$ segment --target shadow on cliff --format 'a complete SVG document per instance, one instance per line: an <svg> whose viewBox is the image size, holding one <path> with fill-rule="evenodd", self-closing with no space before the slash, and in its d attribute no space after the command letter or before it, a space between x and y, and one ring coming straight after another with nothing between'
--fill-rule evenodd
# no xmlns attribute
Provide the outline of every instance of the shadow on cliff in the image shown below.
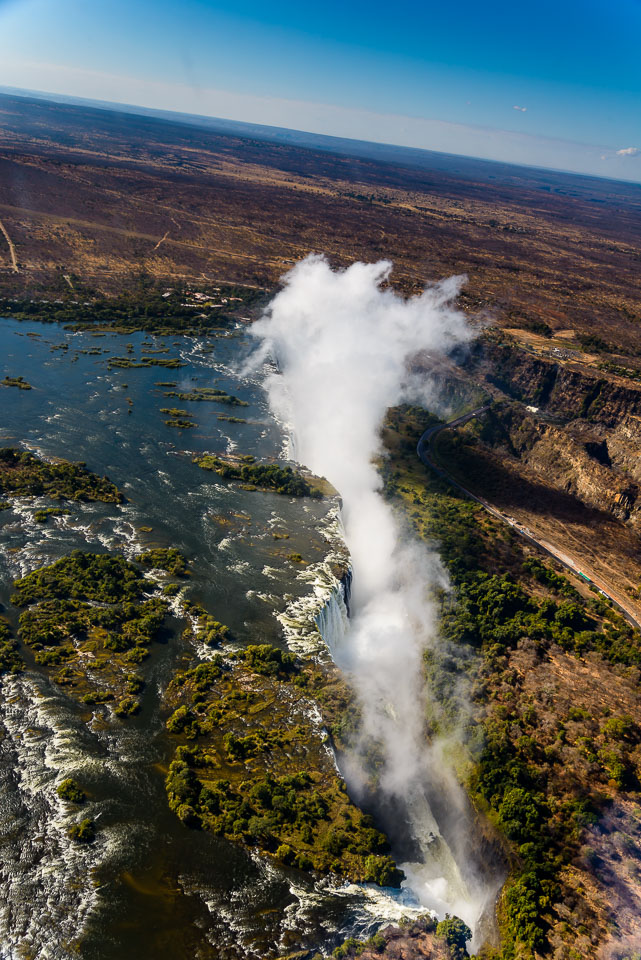
<svg viewBox="0 0 641 960"><path fill-rule="evenodd" d="M477 447L474 451L466 449L457 451L456 461L444 459L443 464L467 489L486 500L502 512L508 515L519 509L550 522L568 523L574 526L609 532L617 537L620 551L639 560L638 543L630 530L609 512L588 506L571 493L551 486L519 468L518 464L510 462L500 464Z"/></svg>

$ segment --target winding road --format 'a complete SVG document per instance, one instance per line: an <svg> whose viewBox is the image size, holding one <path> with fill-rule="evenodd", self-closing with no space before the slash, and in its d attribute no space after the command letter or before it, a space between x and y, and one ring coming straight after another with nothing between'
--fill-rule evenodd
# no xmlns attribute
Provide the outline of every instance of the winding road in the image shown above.
<svg viewBox="0 0 641 960"><path fill-rule="evenodd" d="M460 491L466 496L478 503L493 516L508 525L522 537L542 551L555 559L574 574L580 576L595 586L603 595L609 599L631 625L637 629L641 629L641 624L637 618L630 610L621 596L613 593L611 588L593 576L588 577L574 560L548 541L539 540L530 529L517 522L514 518L507 516L480 497L474 494L455 479L436 462L433 441L441 431L459 426L485 413L491 406L486 405L447 423L437 424L424 432L417 445L417 455L423 464Z"/></svg>

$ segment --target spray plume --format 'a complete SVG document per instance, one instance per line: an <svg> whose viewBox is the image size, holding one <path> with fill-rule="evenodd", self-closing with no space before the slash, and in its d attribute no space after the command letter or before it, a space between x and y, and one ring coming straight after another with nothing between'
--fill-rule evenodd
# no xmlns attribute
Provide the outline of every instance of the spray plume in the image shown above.
<svg viewBox="0 0 641 960"><path fill-rule="evenodd" d="M350 675L359 696L363 720L360 746L342 765L351 792L363 795L370 775L364 757L375 743L383 762L376 788L392 821L412 838L412 852L404 866L410 887L423 905L442 914L448 909L476 926L484 897L471 865L465 798L443 760L441 745L427 743L424 726L425 695L422 661L423 651L436 640L435 612L429 598L429 587L448 583L438 558L423 545L404 535L398 520L381 495L381 480L374 461L381 448L380 428L388 407L415 398L407 371L408 360L421 350L445 352L473 336L462 313L451 305L466 278L455 276L427 288L421 295L407 300L381 285L391 273L391 263L355 264L342 271L333 271L322 256L313 255L300 262L284 279L284 286L251 331L263 341L257 359L276 358L279 372L268 376L265 384L274 413L291 425L295 459L329 480L341 494L345 534L353 569L350 624L344 638L327 638L337 664Z"/></svg>

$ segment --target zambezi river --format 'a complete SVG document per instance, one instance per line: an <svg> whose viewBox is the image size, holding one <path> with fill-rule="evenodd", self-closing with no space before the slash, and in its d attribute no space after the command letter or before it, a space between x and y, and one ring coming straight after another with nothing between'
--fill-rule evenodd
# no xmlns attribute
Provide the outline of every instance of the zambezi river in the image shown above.
<svg viewBox="0 0 641 960"><path fill-rule="evenodd" d="M0 320L0 376L23 376L32 390L1 387L0 447L15 446L45 457L82 461L97 475L106 475L125 493L125 504L62 503L71 512L40 525L32 519L36 508L62 505L45 497L17 500L0 514L0 612L17 628L17 612L9 602L12 581L75 550L122 552L129 559L148 547L178 547L190 561L188 596L230 627L237 642L287 644L302 656L314 656L319 637L314 625L331 623L337 588L327 560L342 550L336 500L294 499L263 491L249 492L197 467L192 458L204 452L250 454L262 460L286 456L287 430L273 419L259 381L239 375L252 346L244 327L203 339L70 331L57 325ZM22 647L27 671L0 680L0 959L5 960L152 960L268 958L296 949L328 952L348 934L368 935L386 920L413 913L411 897L367 887L324 885L205 832L186 828L168 808L163 779L175 748L165 730L161 696L174 672L207 655L180 637L185 624L176 605L171 639L154 647L143 667L146 683L140 714L125 721L98 712L91 721ZM178 392L214 386L247 402L242 408L207 402L188 404L198 426L187 431L166 427L160 408L186 405L164 396L170 381ZM56 795L60 773L79 779L91 795L84 815L96 818L99 833L93 845L75 843L67 835L76 816ZM184 367L109 368L109 357L138 356L179 357ZM288 561L272 534L287 532L287 553L300 553L307 562L304 570ZM218 417L236 416L248 422L235 423Z"/></svg>

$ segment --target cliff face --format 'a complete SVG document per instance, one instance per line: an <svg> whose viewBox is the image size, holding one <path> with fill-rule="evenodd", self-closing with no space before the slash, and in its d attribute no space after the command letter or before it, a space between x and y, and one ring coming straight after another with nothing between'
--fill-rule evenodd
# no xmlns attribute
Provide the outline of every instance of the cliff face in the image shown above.
<svg viewBox="0 0 641 960"><path fill-rule="evenodd" d="M574 364L565 364L530 354L513 346L486 342L475 359L487 365L486 379L508 396L568 419L582 418L612 427L629 415L641 416L641 385L625 382L601 371Z"/></svg>
<svg viewBox="0 0 641 960"><path fill-rule="evenodd" d="M495 405L488 415L481 436L482 441L518 461L542 483L575 497L586 505L605 511L637 528L641 527L641 387L586 368L552 362L509 346L489 344L483 347L481 363L485 366L486 381L520 403L503 402ZM528 412L524 404L539 407L539 413Z"/></svg>
<svg viewBox="0 0 641 960"><path fill-rule="evenodd" d="M535 475L540 482L575 497L587 505L610 513L622 521L641 527L641 422L628 418L614 430L578 420L565 427L547 422L527 413L519 404L498 404L489 412L480 439L496 450L514 458Z"/></svg>
<svg viewBox="0 0 641 960"><path fill-rule="evenodd" d="M436 923L427 917L402 926L388 926L381 931L375 944L361 944L345 950L344 957L349 958L359 957L363 960L414 960L452 960L453 955L446 943L440 938L436 937L434 932Z"/></svg>

